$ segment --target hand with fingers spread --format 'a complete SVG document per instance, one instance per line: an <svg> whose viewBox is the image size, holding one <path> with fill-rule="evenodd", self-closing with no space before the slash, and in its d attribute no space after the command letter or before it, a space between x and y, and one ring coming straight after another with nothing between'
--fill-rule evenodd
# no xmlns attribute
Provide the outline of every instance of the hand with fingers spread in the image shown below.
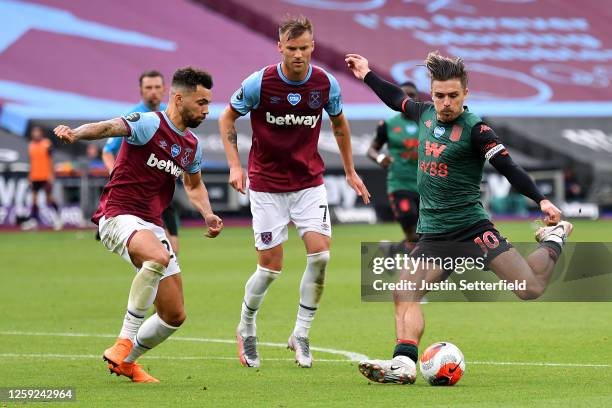
<svg viewBox="0 0 612 408"><path fill-rule="evenodd" d="M345 62L346 62L349 69L354 75L358 80L363 80L366 75L370 70L367 59L360 55L356 54L346 54L345 58Z"/></svg>

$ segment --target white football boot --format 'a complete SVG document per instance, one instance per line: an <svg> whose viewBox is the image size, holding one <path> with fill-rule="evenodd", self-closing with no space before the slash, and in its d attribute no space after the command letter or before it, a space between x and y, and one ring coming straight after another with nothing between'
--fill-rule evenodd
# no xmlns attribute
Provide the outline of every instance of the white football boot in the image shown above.
<svg viewBox="0 0 612 408"><path fill-rule="evenodd" d="M287 348L295 352L295 360L298 366L304 368L311 368L313 359L310 350L309 340L308 337L299 337L292 334L289 338Z"/></svg>
<svg viewBox="0 0 612 408"><path fill-rule="evenodd" d="M535 238L537 242L551 241L559 243L562 247L566 241L571 233L573 229L573 225L566 221L560 221L557 225L540 227L535 234Z"/></svg>
<svg viewBox="0 0 612 408"><path fill-rule="evenodd" d="M399 355L390 360L367 360L359 363L359 371L372 382L384 383L407 384L411 384L415 382L416 378L416 364L409 357Z"/></svg>
<svg viewBox="0 0 612 408"><path fill-rule="evenodd" d="M251 367L256 368L260 367L260 359L257 350L257 336L244 336L241 334L239 329L237 329L236 334L238 345L238 353L241 364L245 367Z"/></svg>

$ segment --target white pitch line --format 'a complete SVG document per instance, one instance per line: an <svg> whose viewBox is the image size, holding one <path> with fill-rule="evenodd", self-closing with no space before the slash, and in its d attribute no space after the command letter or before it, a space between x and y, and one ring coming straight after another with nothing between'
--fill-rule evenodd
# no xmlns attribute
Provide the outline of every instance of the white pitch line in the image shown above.
<svg viewBox="0 0 612 408"><path fill-rule="evenodd" d="M0 335L35 336L62 337L79 337L102 338L115 338L117 335L107 334L75 333L60 333L38 332L4 331L0 331ZM358 353L349 351L330 348L314 347L310 346L310 350L343 356L347 358L347 360L338 360L341 361L360 361L367 360L368 356ZM170 337L169 340L177 341L200 342L231 344L236 344L236 340L192 337L186 337L177 336L173 337ZM262 342L258 342L258 346L264 346L286 348L288 344L284 343ZM324 361L320 359L316 359L319 361Z"/></svg>
<svg viewBox="0 0 612 408"><path fill-rule="evenodd" d="M101 359L101 355L85 354L68 354L46 353L0 353L0 358L36 358L59 359ZM217 356L163 356L147 354L141 358L147 360L151 359L162 360L237 360L237 357ZM321 359L317 358L316 362L347 363L351 361L342 359ZM295 361L295 359L287 358L265 358L265 361Z"/></svg>
<svg viewBox="0 0 612 408"><path fill-rule="evenodd" d="M556 367L581 368L611 368L612 364L568 363L538 362L506 362L484 361L470 361L469 364L484 365L517 366L533 366ZM117 335L107 334L69 333L30 332L12 331L0 331L0 335L46 336L53 337L83 337L106 338L115 338ZM350 359L349 360L337 359L316 359L317 361L326 362L346 362L368 360L367 356L362 354L353 352L328 348L311 347L312 350L333 354L342 355ZM0 353L0 357L11 358L27 357L70 358L78 358L82 359L97 358L101 357L97 355L78 355L56 354L28 354ZM180 356L174 357L151 355L147 354L144 358L151 359L186 360L234 360L236 357L208 356ZM170 340L182 341L207 342L229 344L235 344L236 340L220 339L212 339L193 337L180 337L171 337ZM259 342L258 345L286 348L286 343ZM293 361L293 359L271 358L266 358L266 360L275 361Z"/></svg>

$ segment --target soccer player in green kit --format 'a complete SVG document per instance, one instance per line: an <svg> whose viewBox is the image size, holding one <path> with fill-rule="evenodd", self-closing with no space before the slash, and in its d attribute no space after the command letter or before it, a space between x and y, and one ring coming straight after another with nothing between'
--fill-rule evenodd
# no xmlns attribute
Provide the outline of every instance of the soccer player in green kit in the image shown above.
<svg viewBox="0 0 612 408"><path fill-rule="evenodd" d="M376 135L367 152L367 156L387 171L387 191L392 210L395 218L400 224L404 233L405 239L401 242L390 248L390 253L411 252L417 239L416 228L418 216L419 197L416 184L418 159L418 124L403 113L399 113L379 123L376 130ZM402 91L411 99L418 100L418 92L414 83L407 81L400 84ZM386 144L388 148L388 154L382 153L382 148Z"/></svg>
<svg viewBox="0 0 612 408"><path fill-rule="evenodd" d="M450 242L462 252L459 256L485 259L485 267L493 271L500 279L524 281L527 288L513 290L520 299L535 299L544 292L556 262L572 229L571 223L561 220L561 211L544 197L533 181L523 169L515 164L493 130L463 104L468 94L468 76L461 58L448 58L431 51L424 62L431 78L431 92L433 103L414 102L397 86L381 79L368 68L368 60L357 54L347 54L346 63L356 77L364 81L390 108L404 113L418 123L419 133L417 184L420 200L419 221L416 229L420 236L412 257L445 257L451 249L448 244L443 250L444 242ZM536 232L536 239L541 246L524 259L494 227L480 200L480 184L486 159L499 172L504 175L516 190L538 203L547 225ZM416 290L409 293L396 291L394 295L397 343L391 360L368 360L360 363L358 370L371 381L385 383L410 384L416 380L417 347L424 330L424 320L419 301L425 294L426 290ZM414 279L414 275L423 277L423 282L442 282L453 272L434 266L409 272L403 270L401 279Z"/></svg>

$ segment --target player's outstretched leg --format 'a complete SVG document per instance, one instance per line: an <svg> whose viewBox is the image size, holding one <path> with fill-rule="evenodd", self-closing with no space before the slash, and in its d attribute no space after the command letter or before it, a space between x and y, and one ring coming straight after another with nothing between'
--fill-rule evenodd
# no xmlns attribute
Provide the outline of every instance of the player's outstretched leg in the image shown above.
<svg viewBox="0 0 612 408"><path fill-rule="evenodd" d="M524 300L531 300L536 299L544 293L563 247L573 229L572 224L566 221L561 221L557 225L539 228L536 232L536 239L541 245L525 259L513 248L495 257L488 266L500 279L526 281L526 290L518 289L514 291L517 296Z"/></svg>
<svg viewBox="0 0 612 408"><path fill-rule="evenodd" d="M256 314L261 305L269 287L276 278L280 275L281 271L269 269L258 265L256 270L246 283L244 299L241 310L241 318L236 333L238 345L238 353L241 364L246 367L260 367L260 359L257 350L256 323Z"/></svg>

